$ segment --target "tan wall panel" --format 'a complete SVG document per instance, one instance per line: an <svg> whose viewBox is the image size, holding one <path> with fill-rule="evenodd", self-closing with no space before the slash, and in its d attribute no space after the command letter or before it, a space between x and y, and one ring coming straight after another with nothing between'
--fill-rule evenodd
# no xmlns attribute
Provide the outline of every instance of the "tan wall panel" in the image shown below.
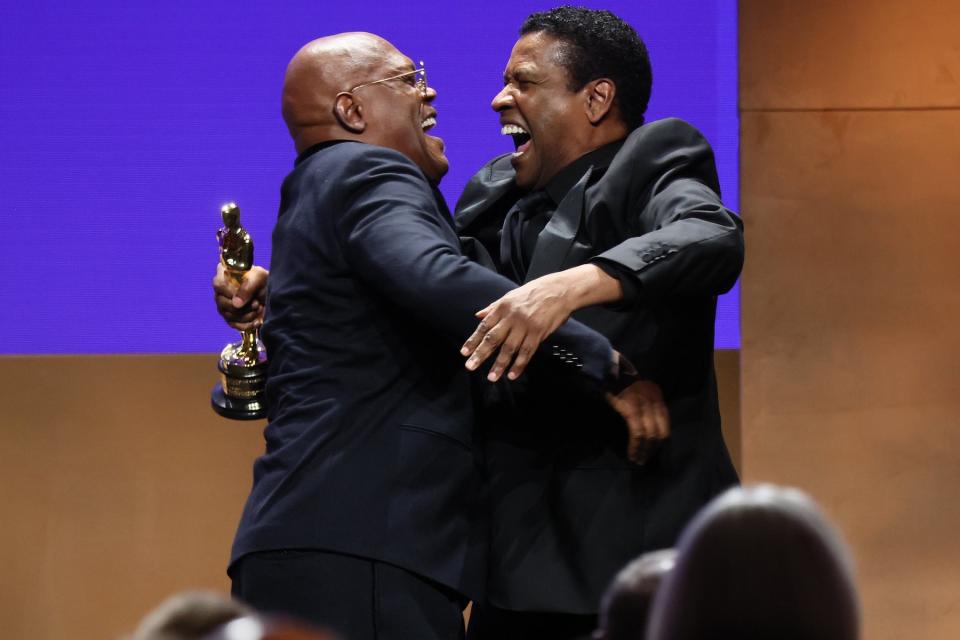
<svg viewBox="0 0 960 640"><path fill-rule="evenodd" d="M727 349L715 351L715 360L723 436L737 471L742 473L741 454L740 375L740 351Z"/></svg>
<svg viewBox="0 0 960 640"><path fill-rule="evenodd" d="M235 423L218 418L208 407L208 394L216 378L214 354L194 356L0 357L0 387L3 391L3 425L0 429L0 505L4 505L0 535L0 620L4 637L42 640L114 638L133 629L140 617L169 594L187 588L230 589L224 572L236 522L250 485L252 460L262 451L262 423ZM716 354L725 430L736 452L738 428L737 351L726 351Z"/></svg>
<svg viewBox="0 0 960 640"><path fill-rule="evenodd" d="M745 113L742 118L742 199L749 250L742 289L742 454L746 480L795 484L811 492L843 528L859 560L867 639L960 637L960 484L960 336L955 323L960 314L960 240L955 221L960 207L960 144L960 110L919 112Z"/></svg>
<svg viewBox="0 0 960 640"><path fill-rule="evenodd" d="M216 378L215 355L200 356L0 358L0 386L3 390L3 425L0 435L3 464L0 473L0 502L4 509L0 540L4 578L0 582L0 613L4 637L46 639L107 639L131 630L142 615L170 593L193 586L229 591L224 571L235 526L251 480L251 462L262 449L261 426L256 423L234 423L218 418L208 407L208 393Z"/></svg>
<svg viewBox="0 0 960 640"><path fill-rule="evenodd" d="M740 103L742 109L779 109L960 107L960 4L954 0L860 0L845 2L830 0L740 0Z"/></svg>

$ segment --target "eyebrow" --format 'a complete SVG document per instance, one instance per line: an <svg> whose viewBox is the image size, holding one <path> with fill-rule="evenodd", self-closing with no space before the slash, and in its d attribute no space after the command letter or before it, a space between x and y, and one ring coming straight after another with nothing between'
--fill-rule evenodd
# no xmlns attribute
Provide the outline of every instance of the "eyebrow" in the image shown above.
<svg viewBox="0 0 960 640"><path fill-rule="evenodd" d="M536 68L529 64L525 65L521 64L511 72L507 71L504 72L503 77L504 84L508 84L511 77L516 78L519 76L527 76L531 73L535 75L536 71Z"/></svg>

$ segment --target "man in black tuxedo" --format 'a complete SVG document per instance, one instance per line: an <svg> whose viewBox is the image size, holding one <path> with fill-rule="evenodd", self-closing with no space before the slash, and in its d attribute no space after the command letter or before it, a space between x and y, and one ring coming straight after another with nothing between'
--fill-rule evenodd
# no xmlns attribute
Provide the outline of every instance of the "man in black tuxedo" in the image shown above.
<svg viewBox="0 0 960 640"><path fill-rule="evenodd" d="M605 585L624 564L645 551L673 546L681 529L699 508L738 479L721 436L713 357L716 296L733 286L743 261L742 224L721 202L713 154L706 140L690 124L674 119L642 124L652 82L647 50L633 29L610 12L564 7L528 16L505 69L503 88L492 101L504 134L513 136L517 152L494 159L474 176L457 205L455 216L459 234L477 238L495 258L501 273L524 285L482 310L483 322L463 348L484 357L503 344L493 371L503 370L513 352L528 351L570 315L606 335L639 369L639 375L662 388L670 416L671 434L640 468L626 458L615 415L604 404L568 393L566 381L544 376L500 383L490 391L481 417L491 509L492 537L487 601L474 608L470 637L501 640L530 637L587 638L596 626L595 614Z"/></svg>
<svg viewBox="0 0 960 640"><path fill-rule="evenodd" d="M425 133L436 123L435 91L426 84L425 72L379 36L355 32L316 40L299 51L288 66L283 88L283 114L299 155L282 188L279 217L273 235L273 259L263 335L271 359L266 394L269 414L265 453L255 462L253 486L238 527L229 565L234 594L262 611L279 611L332 627L351 640L458 638L463 634L461 611L467 598L478 598L485 577L486 527L468 376L457 349L475 326L475 313L517 285L462 256L452 221L434 186L448 170L442 141ZM536 364L551 376L601 397L603 389L626 418L634 445L664 432L651 433L638 408L650 403L649 388L618 376L616 354L603 336L571 320L551 336L549 346L560 357L538 356ZM513 361L509 374L519 376L528 359Z"/></svg>

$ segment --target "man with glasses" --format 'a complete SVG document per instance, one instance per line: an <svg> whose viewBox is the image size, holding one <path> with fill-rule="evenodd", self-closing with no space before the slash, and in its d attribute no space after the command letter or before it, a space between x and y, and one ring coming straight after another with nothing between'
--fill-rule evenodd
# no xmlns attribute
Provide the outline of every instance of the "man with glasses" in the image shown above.
<svg viewBox="0 0 960 640"><path fill-rule="evenodd" d="M424 72L386 41L372 34L348 33L312 41L300 50L287 67L282 98L283 115L299 156L282 186L280 211L275 230L264 339L270 358L266 452L255 462L253 486L238 527L229 568L234 594L262 611L284 612L331 627L350 639L458 639L464 634L461 612L467 598L478 598L485 575L486 527L468 376L458 349L475 325L475 311L506 293L515 284L462 256L448 211L434 187L448 169L442 140L426 133L436 122L435 91L427 86ZM550 337L557 357L537 357L547 369L594 394L612 390L611 403L624 414L633 444L647 436L637 416L644 390L619 373L617 355L604 337L572 321ZM518 359L510 371L519 376L526 364Z"/></svg>

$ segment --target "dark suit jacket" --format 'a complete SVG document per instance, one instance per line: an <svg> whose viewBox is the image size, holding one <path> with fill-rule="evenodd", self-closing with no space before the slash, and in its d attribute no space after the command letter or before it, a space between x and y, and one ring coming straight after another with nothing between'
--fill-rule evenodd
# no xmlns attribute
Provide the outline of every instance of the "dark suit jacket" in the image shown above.
<svg viewBox="0 0 960 640"><path fill-rule="evenodd" d="M501 385L488 396L483 418L492 509L492 540L489 597L493 604L509 609L595 613L604 587L619 568L643 551L672 546L681 529L701 505L737 479L721 436L713 358L716 296L733 286L743 262L742 222L721 204L713 154L706 140L688 124L675 119L649 123L631 133L609 166L593 166L570 190L539 237L526 280L592 261L605 262L630 282L637 295L621 305L582 309L574 317L606 335L639 369L643 377L656 381L663 389L672 422L672 435L646 467L634 468L626 461L623 423L603 402L571 393L565 381L533 371L521 385ZM497 232L511 203L518 197L508 155L488 163L469 183L456 208L458 232L478 238L494 254L498 249Z"/></svg>
<svg viewBox="0 0 960 640"><path fill-rule="evenodd" d="M267 391L270 421L265 431L266 453L255 462L253 486L234 542L232 562L253 551L310 548L346 553L396 564L477 598L482 584L487 544L468 380L458 348L478 323L473 314L508 291L515 284L463 257L449 216L439 212L436 197L418 168L396 151L354 142L340 142L312 148L283 182L279 217L274 232L264 340L270 358ZM583 326L568 322L555 342L580 357L581 369L548 357L564 375L599 383L612 359L608 340Z"/></svg>

